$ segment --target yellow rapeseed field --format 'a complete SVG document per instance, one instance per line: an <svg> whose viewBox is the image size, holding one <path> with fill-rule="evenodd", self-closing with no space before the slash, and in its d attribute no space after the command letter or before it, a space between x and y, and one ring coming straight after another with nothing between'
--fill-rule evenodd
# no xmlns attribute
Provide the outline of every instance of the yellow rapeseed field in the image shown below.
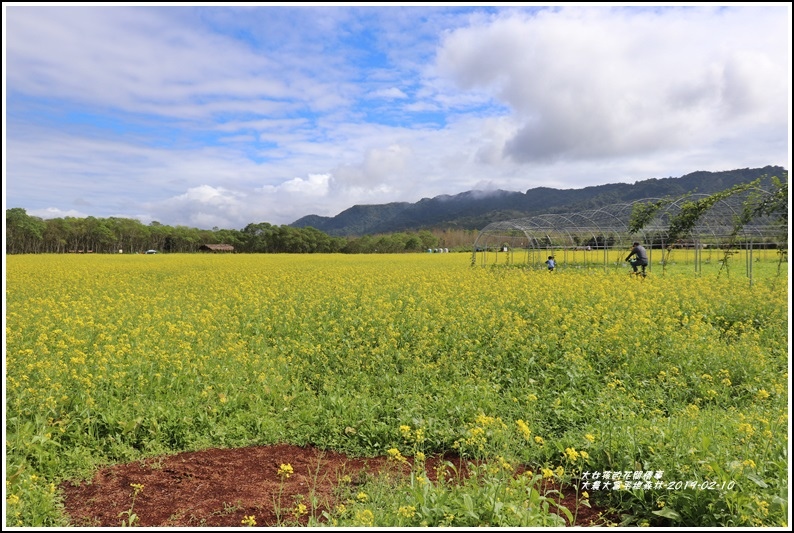
<svg viewBox="0 0 794 533"><path fill-rule="evenodd" d="M456 450L468 456L497 460L503 470L520 461L562 476L617 466L665 471L674 480L709 480L717 476L741 484L742 491L699 493L706 503L684 503L684 491L662 491L654 497L688 516L729 516L735 525L778 525L787 518L777 502L786 487L788 277L777 273L773 256L756 265L756 280L749 284L741 262L727 276L714 269L696 274L690 265L662 267L654 264L648 279L634 279L624 264L611 263L605 268L560 268L472 267L470 254L415 254L407 255L67 255L7 257L6 330L7 524L52 525L59 521L53 483L87 472L96 465L181 450L278 442L310 443L362 455L403 455Z"/></svg>

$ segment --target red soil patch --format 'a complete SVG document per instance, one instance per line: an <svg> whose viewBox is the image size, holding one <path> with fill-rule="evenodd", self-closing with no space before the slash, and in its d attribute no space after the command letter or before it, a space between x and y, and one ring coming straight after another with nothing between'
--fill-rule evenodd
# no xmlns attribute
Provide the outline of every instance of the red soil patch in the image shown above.
<svg viewBox="0 0 794 533"><path fill-rule="evenodd" d="M281 526L293 518L289 511L294 507L296 496L301 495L305 504L310 508L310 494L319 501L320 511L332 509L337 502L335 490L344 476L349 476L354 484L362 479L364 473L376 474L387 469L396 473L399 469L395 463L384 457L372 458L351 458L339 453L289 445L275 445L230 449L209 449L108 467L98 471L92 480L81 483L64 483L61 487L65 496L65 511L70 516L72 527L120 527L132 503L133 483L144 485L142 492L136 496L133 511L138 518L135 526L207 526L218 527L241 526L244 517L254 515L258 527L280 525L275 512L280 490ZM440 461L450 461L460 474L466 475L466 462L449 455L443 458L429 457L426 462L427 475L434 479ZM582 526L594 525L599 516L599 509L580 506L575 525ZM283 481L277 473L281 464L291 464L294 473ZM575 495L567 494L561 504L573 512ZM411 472L409 464L403 466L403 473ZM304 515L298 523L305 525L308 518Z"/></svg>

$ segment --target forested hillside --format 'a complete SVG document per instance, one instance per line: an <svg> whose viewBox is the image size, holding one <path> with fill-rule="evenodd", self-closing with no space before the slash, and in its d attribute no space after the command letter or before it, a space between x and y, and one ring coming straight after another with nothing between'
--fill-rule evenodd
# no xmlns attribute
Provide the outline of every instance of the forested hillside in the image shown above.
<svg viewBox="0 0 794 533"><path fill-rule="evenodd" d="M490 192L474 191L423 199L413 204L398 202L380 205L353 206L334 217L307 216L290 225L276 226L266 222L252 222L242 229L221 229L205 230L180 226L174 227L155 222L146 225L135 219L123 218L70 217L46 219L29 215L24 208L17 207L6 210L6 253L141 253L147 250L170 253L190 253L200 251L205 244L229 244L239 253L376 253L415 252L438 248L464 248L473 244L479 230L492 222L547 213L564 213L596 208L611 204L649 198L676 197L692 192L712 194L763 176L788 176L783 168L769 166L757 169L745 169L723 172L697 172L678 178L650 179L631 184L613 184L576 189L533 188L525 192L494 191Z"/></svg>

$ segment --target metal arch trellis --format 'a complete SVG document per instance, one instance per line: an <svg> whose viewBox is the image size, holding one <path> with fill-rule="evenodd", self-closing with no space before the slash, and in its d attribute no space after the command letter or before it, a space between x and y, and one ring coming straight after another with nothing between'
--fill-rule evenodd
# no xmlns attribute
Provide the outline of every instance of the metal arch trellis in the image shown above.
<svg viewBox="0 0 794 533"><path fill-rule="evenodd" d="M671 219L680 213L684 204L707 198L707 194L692 194L671 201L647 224L635 235L629 231L630 217L635 204L661 202L660 198L647 198L628 203L618 203L591 210L560 214L549 213L535 216L491 223L481 230L474 244L472 263L484 265L500 263L500 253L505 255L504 263L515 264L515 250L523 250L525 265L542 263L541 252L564 254L557 262L562 266L569 264L568 253L572 254L572 263L577 263L576 255L579 251L602 252L602 260L595 262L593 253L583 254L585 264L602 263L605 269L610 264L609 255L611 251L619 250L613 263L617 265L633 240L643 241L651 256L655 250L663 252L673 247L692 249L696 273L700 271L703 249L714 250L726 245L744 249L747 255L748 277L752 278L752 255L754 247L771 243L781 247L780 227L767 217L756 217L736 231L735 221L741 213L750 194L771 194L766 190L754 188L719 200L701 216L696 225L684 238L676 242L670 242L668 230Z"/></svg>

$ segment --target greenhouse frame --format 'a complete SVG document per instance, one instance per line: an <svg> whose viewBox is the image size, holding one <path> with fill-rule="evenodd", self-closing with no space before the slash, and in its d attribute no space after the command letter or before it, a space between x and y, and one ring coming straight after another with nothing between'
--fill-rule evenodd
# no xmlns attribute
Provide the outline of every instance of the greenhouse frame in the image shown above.
<svg viewBox="0 0 794 533"><path fill-rule="evenodd" d="M541 265L549 255L553 255L559 266L574 265L581 267L607 267L625 264L625 258L635 241L641 242L649 253L649 269L654 264L663 264L665 251L674 248L690 250L695 271L699 273L705 255L709 261L715 253L721 258L727 253L733 255L744 252L748 277L752 277L753 252L763 248L775 248L787 260L788 236L787 226L781 224L780 219L766 216L757 217L737 228L736 223L752 193L757 197L772 194L764 189L753 188L719 200L698 218L696 226L682 238L670 238L669 228L671 220L687 202L695 202L710 197L706 194L692 194L673 200L646 198L627 203L612 204L598 209L567 213L549 214L496 222L487 225L478 235L474 244L472 264L484 266L500 264L534 266ZM631 214L636 204L662 204L654 218L635 234L630 231Z"/></svg>

